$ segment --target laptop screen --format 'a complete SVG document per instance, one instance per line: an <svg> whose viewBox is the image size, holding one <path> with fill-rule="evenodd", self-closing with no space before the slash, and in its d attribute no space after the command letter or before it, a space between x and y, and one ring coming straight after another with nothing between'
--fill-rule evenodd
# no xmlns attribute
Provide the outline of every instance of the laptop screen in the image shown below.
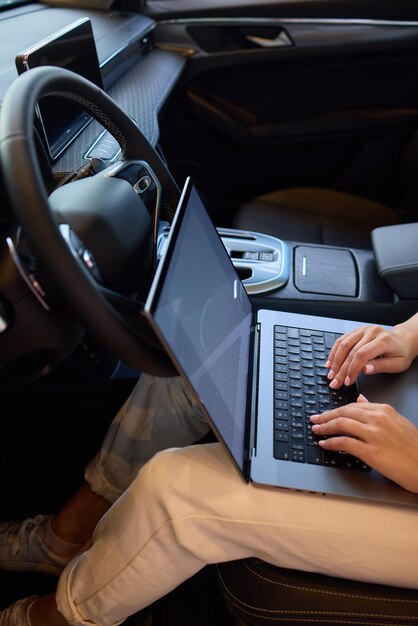
<svg viewBox="0 0 418 626"><path fill-rule="evenodd" d="M252 321L252 306L225 248L202 203L197 192L189 178L182 194L163 257L161 261L145 308L156 330L179 370L183 373L204 407L218 436L222 438L239 468L244 471L244 439L246 423L247 391L249 367L250 336Z"/></svg>

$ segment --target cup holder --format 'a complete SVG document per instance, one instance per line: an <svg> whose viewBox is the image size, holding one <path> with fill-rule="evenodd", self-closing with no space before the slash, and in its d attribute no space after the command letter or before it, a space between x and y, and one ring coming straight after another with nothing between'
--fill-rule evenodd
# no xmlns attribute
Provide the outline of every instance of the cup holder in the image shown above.
<svg viewBox="0 0 418 626"><path fill-rule="evenodd" d="M218 228L218 231L238 274L246 290L250 295L263 293L279 289L285 285L289 279L290 271L290 251L288 245L281 240L261 233L222 228Z"/></svg>
<svg viewBox="0 0 418 626"><path fill-rule="evenodd" d="M252 270L249 268L241 268L237 267L236 270L239 277L242 282L251 278L253 274Z"/></svg>
<svg viewBox="0 0 418 626"><path fill-rule="evenodd" d="M290 251L288 245L281 240L261 233L222 228L217 228L218 232L241 280L248 294L259 294L279 289L287 283L290 273ZM169 223L161 222L159 226L159 232L157 240L157 258L161 258L170 229Z"/></svg>

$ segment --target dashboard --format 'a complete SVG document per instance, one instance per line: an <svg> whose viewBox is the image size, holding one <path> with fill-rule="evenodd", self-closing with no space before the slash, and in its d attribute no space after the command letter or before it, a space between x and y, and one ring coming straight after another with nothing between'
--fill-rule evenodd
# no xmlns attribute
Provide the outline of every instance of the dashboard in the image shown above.
<svg viewBox="0 0 418 626"><path fill-rule="evenodd" d="M91 23L104 89L137 124L148 141L155 147L159 138L158 114L184 67L184 58L176 53L155 48L152 41L154 21L142 15L118 11L103 12L89 9L57 8L39 4L29 4L0 14L0 39L2 43L2 52L0 64L0 98L2 100L8 88L18 74L15 63L15 58L25 50L37 47L40 42L77 21L89 19ZM118 157L119 147L114 139L94 118L55 159L51 160L52 170L57 178L81 169L89 159L95 157L110 161ZM11 214L8 205L4 202L0 214L1 222L6 225Z"/></svg>

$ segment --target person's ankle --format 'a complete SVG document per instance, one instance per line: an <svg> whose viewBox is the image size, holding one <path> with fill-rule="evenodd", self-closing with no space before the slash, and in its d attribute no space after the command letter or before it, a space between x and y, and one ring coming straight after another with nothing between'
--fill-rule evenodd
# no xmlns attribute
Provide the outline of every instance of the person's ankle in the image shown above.
<svg viewBox="0 0 418 626"><path fill-rule="evenodd" d="M33 602L29 604L26 608L25 613L26 626L33 626L30 615L32 610L32 608L39 598L37 596L33 601Z"/></svg>
<svg viewBox="0 0 418 626"><path fill-rule="evenodd" d="M30 606L27 612L27 618L28 626L69 626L63 615L58 610L56 604L55 594L50 594L50 595L37 598Z"/></svg>
<svg viewBox="0 0 418 626"><path fill-rule="evenodd" d="M66 538L68 537L74 538L70 534L64 535L66 534L59 531L57 532L54 527L54 518L50 518L45 525L43 534L45 543L51 551L60 556L71 556L77 554L82 549L86 542L72 541Z"/></svg>

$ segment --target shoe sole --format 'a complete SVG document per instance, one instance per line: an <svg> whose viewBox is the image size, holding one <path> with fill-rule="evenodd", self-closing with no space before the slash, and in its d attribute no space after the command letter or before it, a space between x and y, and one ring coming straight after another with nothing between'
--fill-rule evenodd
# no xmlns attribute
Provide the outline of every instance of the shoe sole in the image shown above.
<svg viewBox="0 0 418 626"><path fill-rule="evenodd" d="M60 568L52 565L37 563L27 563L23 564L19 563L13 564L8 564L0 563L0 570L9 571L36 572L44 573L49 574L55 576L60 576L61 573L65 566L64 565Z"/></svg>

